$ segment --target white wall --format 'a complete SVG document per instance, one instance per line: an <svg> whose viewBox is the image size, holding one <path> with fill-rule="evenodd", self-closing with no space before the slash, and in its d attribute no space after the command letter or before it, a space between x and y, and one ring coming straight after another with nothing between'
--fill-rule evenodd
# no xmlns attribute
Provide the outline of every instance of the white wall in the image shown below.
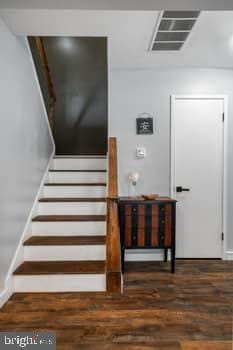
<svg viewBox="0 0 233 350"><path fill-rule="evenodd" d="M151 44L152 36L154 32L156 24L160 16L160 11L85 11L71 10L61 11L29 10L25 11L8 11L3 13L4 19L13 32L17 35L48 36L52 35L63 36L93 36L108 37L109 49L109 59L112 69L157 69L210 68L208 69L219 68L232 69L233 47L232 31L233 11L206 11L201 13L196 24L183 49L179 51L166 52L150 51L148 49Z"/></svg>
<svg viewBox="0 0 233 350"><path fill-rule="evenodd" d="M36 79L30 54L27 46L26 39L13 36L0 18L0 126L0 162L1 166L0 177L0 290L4 285L4 281L14 255L36 195L44 172L53 149L53 145L52 140L48 131L48 126L39 88Z"/></svg>
<svg viewBox="0 0 233 350"><path fill-rule="evenodd" d="M128 184L127 177L128 173L135 171L139 172L141 178L138 184L138 194L145 193L157 193L168 195L170 182L170 96L173 94L227 94L229 97L228 160L228 196L227 229L228 233L227 250L233 251L233 218L232 214L233 210L233 186L232 182L233 174L233 149L232 145L233 133L233 70L184 70L157 72L159 71L143 71L115 70L110 72L110 135L118 137L119 157L119 189L121 195L128 195ZM155 131L153 135L142 136L136 135L136 118L138 114L143 112L147 112L152 114L155 118ZM147 157L142 160L137 160L135 156L135 150L136 146L145 146L147 150Z"/></svg>
<svg viewBox="0 0 233 350"><path fill-rule="evenodd" d="M110 10L136 10L173 9L173 10L177 9L181 10L186 9L198 9L221 10L227 9L229 10L233 9L233 5L232 0L184 0L158 0L154 1L150 0L139 1L131 0L94 0L96 1L90 0L35 0L31 1L25 0L1 0L0 8L7 9L79 9Z"/></svg>

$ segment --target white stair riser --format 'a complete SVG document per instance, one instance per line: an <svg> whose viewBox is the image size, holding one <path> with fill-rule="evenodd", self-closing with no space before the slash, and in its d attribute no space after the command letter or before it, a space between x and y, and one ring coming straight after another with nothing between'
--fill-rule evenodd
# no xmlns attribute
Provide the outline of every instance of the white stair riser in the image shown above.
<svg viewBox="0 0 233 350"><path fill-rule="evenodd" d="M58 214L80 215L105 215L106 213L106 203L101 202L99 203L92 202L86 203L82 202L72 203L66 203L62 202L58 203L49 203L43 202L45 203L40 203L38 207L39 213L40 214L51 215L55 214L60 215Z"/></svg>
<svg viewBox="0 0 233 350"><path fill-rule="evenodd" d="M91 183L106 182L106 173L84 172L50 172L48 176L48 182L51 183L67 182L68 183Z"/></svg>
<svg viewBox="0 0 233 350"><path fill-rule="evenodd" d="M105 170L107 162L106 159L96 158L57 158L53 160L52 169L59 170Z"/></svg>
<svg viewBox="0 0 233 350"><path fill-rule="evenodd" d="M29 275L14 276L14 292L78 292L101 291L106 291L106 279L105 274L86 274L81 275L75 274L69 275Z"/></svg>
<svg viewBox="0 0 233 350"><path fill-rule="evenodd" d="M95 260L105 260L106 256L106 249L105 245L85 245L81 246L24 246L24 261L62 261Z"/></svg>
<svg viewBox="0 0 233 350"><path fill-rule="evenodd" d="M85 197L89 198L104 197L106 196L106 186L44 186L43 193L44 197L54 197L56 198L61 197L72 198Z"/></svg>
<svg viewBox="0 0 233 350"><path fill-rule="evenodd" d="M88 235L86 236L93 235L106 235L106 222L32 222L32 235L46 235L44 236L52 235L70 235L79 236Z"/></svg>

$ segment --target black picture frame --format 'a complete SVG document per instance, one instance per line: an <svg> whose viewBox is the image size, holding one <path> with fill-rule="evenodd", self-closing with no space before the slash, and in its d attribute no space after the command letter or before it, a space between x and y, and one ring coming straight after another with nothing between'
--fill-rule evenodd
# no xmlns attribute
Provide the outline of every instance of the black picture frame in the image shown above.
<svg viewBox="0 0 233 350"><path fill-rule="evenodd" d="M149 135L153 134L153 117L139 117L137 118L136 119L136 129L137 135Z"/></svg>

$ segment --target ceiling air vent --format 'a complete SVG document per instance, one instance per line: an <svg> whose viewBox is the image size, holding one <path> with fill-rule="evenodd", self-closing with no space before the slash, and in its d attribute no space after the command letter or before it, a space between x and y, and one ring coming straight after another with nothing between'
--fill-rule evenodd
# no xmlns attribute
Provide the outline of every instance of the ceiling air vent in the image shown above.
<svg viewBox="0 0 233 350"><path fill-rule="evenodd" d="M188 37L191 31L199 16L200 11L163 11L159 19L150 49L153 51L176 51L181 49Z"/></svg>

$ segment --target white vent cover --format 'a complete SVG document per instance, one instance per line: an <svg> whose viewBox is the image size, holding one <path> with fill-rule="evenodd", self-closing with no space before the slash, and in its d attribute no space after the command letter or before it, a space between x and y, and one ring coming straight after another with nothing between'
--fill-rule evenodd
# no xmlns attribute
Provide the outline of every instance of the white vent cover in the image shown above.
<svg viewBox="0 0 233 350"><path fill-rule="evenodd" d="M163 11L159 19L151 45L149 50L156 51L176 51L181 49L188 37L191 31L199 16L200 11Z"/></svg>

